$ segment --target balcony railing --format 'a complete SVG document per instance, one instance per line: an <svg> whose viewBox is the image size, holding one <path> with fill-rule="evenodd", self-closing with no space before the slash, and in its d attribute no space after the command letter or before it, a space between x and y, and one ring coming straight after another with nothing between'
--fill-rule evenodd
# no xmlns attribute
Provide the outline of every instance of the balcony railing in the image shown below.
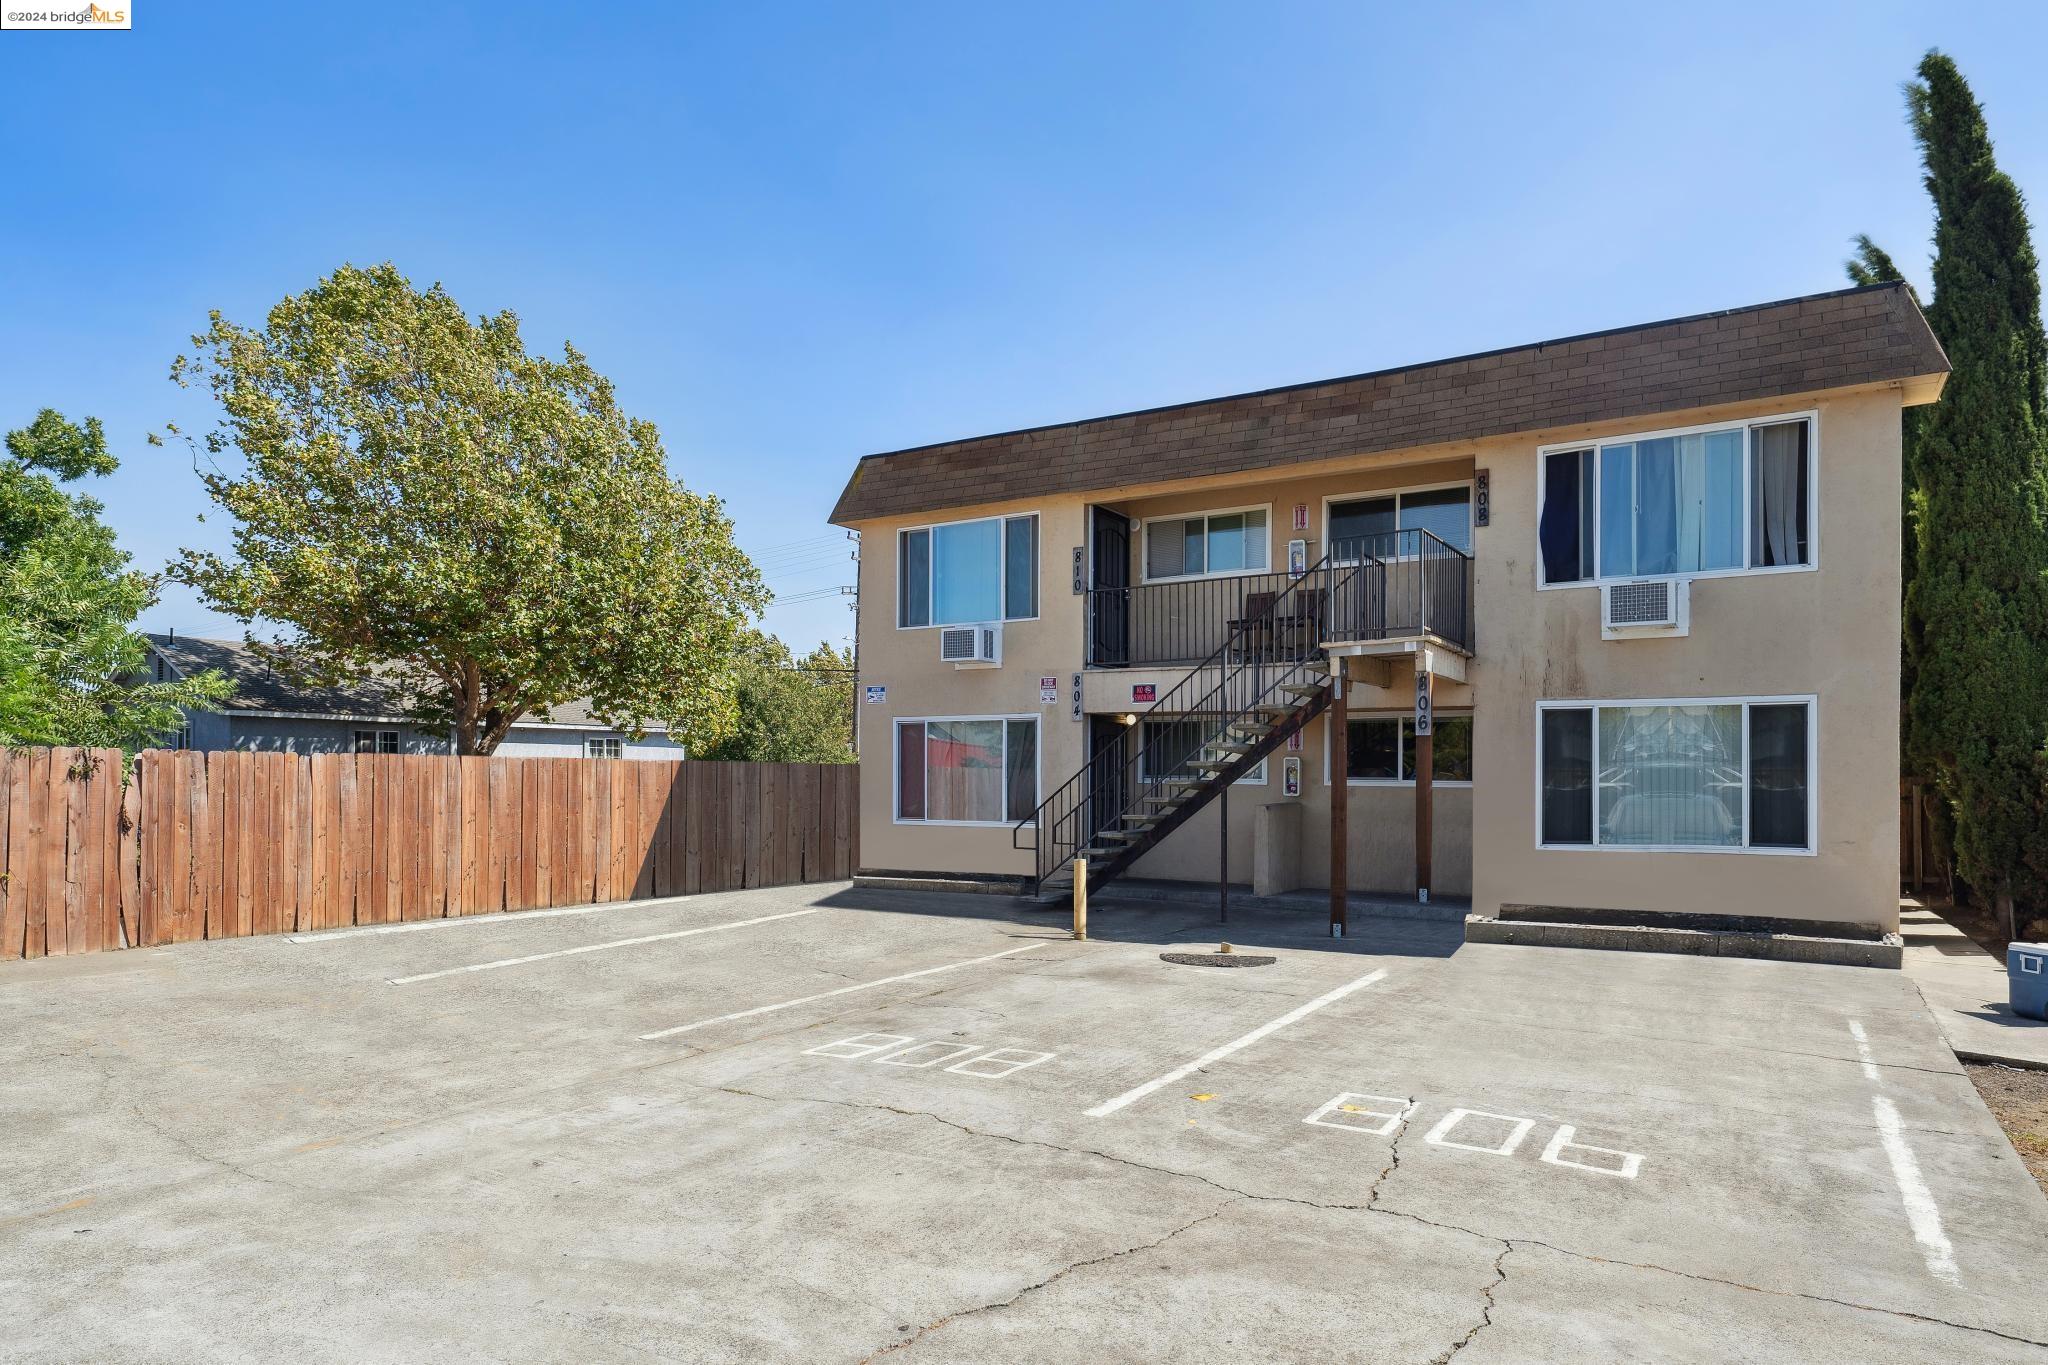
<svg viewBox="0 0 2048 1365"><path fill-rule="evenodd" d="M1091 590L1087 595L1087 663L1096 667L1191 664L1208 658L1248 622L1261 621L1260 629L1289 637L1276 644L1352 642L1431 636L1471 653L1474 645L1471 556L1423 529L1334 541L1325 559L1301 581L1283 572L1167 581L1126 588ZM1302 590L1288 597L1289 611L1268 614L1275 600L1299 583Z"/></svg>

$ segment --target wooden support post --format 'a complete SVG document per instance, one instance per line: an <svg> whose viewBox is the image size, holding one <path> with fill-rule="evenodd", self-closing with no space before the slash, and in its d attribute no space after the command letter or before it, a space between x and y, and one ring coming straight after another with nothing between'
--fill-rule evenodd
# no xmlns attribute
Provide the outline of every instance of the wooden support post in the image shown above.
<svg viewBox="0 0 2048 1365"><path fill-rule="evenodd" d="M1087 859L1075 858L1073 865L1073 939L1085 941L1087 937Z"/></svg>
<svg viewBox="0 0 2048 1365"><path fill-rule="evenodd" d="M1419 667L1416 677L1415 742L1415 856L1417 897L1420 902L1428 902L1432 877L1433 829L1433 674L1424 667Z"/></svg>
<svg viewBox="0 0 2048 1365"><path fill-rule="evenodd" d="M1330 921L1332 937L1343 937L1348 921L1348 703L1343 661L1335 659L1332 663L1331 697L1326 723L1330 728L1329 803L1330 807L1329 854Z"/></svg>

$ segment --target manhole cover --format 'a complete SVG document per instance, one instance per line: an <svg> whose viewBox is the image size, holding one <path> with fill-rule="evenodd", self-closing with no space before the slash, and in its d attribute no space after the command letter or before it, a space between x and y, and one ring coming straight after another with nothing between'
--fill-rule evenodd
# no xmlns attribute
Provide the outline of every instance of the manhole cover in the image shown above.
<svg viewBox="0 0 2048 1365"><path fill-rule="evenodd" d="M1178 965L1194 965L1230 968L1251 967L1270 965L1277 961L1277 957L1237 953L1195 953L1169 952L1160 954L1162 961Z"/></svg>

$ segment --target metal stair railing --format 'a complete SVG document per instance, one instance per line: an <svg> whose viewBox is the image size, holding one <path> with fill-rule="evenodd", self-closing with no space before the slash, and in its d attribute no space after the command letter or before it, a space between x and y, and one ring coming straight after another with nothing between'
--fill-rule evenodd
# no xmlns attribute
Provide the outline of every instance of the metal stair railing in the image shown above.
<svg viewBox="0 0 2048 1365"><path fill-rule="evenodd" d="M1147 709L1113 741L1094 752L1077 772L1013 827L1013 846L1023 851L1022 832L1029 827L1034 835L1036 894L1057 882L1084 849L1105 854L1104 876L1114 876L1148 846L1147 831L1156 825L1178 824L1190 803L1202 804L1251 765L1262 740L1323 695L1328 685L1323 645L1330 629L1346 632L1339 619L1372 609L1371 577L1386 568L1369 545L1346 543L1343 562L1329 555L1263 603L1244 602L1223 643Z"/></svg>

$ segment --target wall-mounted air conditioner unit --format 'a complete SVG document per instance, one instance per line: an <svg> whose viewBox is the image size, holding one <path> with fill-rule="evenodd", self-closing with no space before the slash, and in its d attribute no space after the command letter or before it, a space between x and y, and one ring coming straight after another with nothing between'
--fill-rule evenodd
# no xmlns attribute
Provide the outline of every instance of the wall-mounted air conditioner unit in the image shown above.
<svg viewBox="0 0 2048 1365"><path fill-rule="evenodd" d="M1602 639L1618 639L1655 636L1683 636L1689 633L1689 579L1659 579L1601 584Z"/></svg>
<svg viewBox="0 0 2048 1365"><path fill-rule="evenodd" d="M998 623L944 627L940 631L941 661L954 663L958 667L999 667L1001 663L1002 626Z"/></svg>

